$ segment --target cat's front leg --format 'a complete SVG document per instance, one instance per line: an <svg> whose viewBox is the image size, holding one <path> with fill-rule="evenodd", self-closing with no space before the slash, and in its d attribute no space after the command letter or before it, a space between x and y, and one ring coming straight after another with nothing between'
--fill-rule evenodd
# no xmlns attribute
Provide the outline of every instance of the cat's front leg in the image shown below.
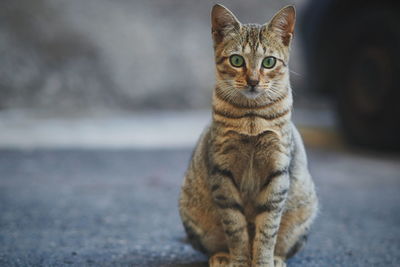
<svg viewBox="0 0 400 267"><path fill-rule="evenodd" d="M250 250L249 237L247 227L247 222L245 218L243 203L236 183L232 173L230 170L214 164L211 171L210 182L210 189L215 206L218 211L226 239L229 250L229 266L234 267L250 267Z"/></svg>
<svg viewBox="0 0 400 267"><path fill-rule="evenodd" d="M268 177L256 200L256 212L257 214L255 220L255 235L253 243L252 260L252 267L274 267L274 250L281 219L282 211L283 211L289 187L289 177L286 168L282 168L279 168L271 172Z"/></svg>

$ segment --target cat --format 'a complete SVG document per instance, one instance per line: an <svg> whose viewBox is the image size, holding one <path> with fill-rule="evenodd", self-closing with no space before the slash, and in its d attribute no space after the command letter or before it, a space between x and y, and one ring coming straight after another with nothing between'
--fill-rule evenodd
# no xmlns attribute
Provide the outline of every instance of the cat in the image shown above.
<svg viewBox="0 0 400 267"><path fill-rule="evenodd" d="M241 24L232 12L223 6L218 4L213 7L211 14L212 28L216 67L216 83L212 101L212 123L202 134L193 153L191 161L186 173L179 200L180 215L189 240L193 247L209 255L209 267L224 266L286 266L285 261L303 247L310 227L318 211L318 201L313 182L308 170L305 149L300 135L291 120L292 100L288 65L290 46L293 36L295 20L295 10L293 6L288 6L277 12L270 22L263 25L251 24Z"/></svg>

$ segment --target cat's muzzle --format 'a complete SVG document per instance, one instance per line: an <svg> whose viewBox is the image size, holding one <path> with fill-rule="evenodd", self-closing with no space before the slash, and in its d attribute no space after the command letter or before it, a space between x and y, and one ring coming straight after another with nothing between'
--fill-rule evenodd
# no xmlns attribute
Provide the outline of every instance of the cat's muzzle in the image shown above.
<svg viewBox="0 0 400 267"><path fill-rule="evenodd" d="M262 92L259 90L257 86L253 86L249 85L246 89L240 91L246 97L250 99L254 99L261 95Z"/></svg>

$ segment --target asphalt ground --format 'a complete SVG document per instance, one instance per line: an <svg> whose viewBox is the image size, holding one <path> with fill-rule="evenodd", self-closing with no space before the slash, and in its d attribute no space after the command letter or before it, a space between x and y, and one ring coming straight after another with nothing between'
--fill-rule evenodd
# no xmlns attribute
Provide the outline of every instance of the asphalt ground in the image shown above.
<svg viewBox="0 0 400 267"><path fill-rule="evenodd" d="M177 203L180 186L192 149L150 149L145 150L131 149L127 150L115 149L1 149L0 154L0 266L207 266L205 256L193 250L185 241L185 234L178 215ZM305 249L288 262L289 266L400 266L400 159L399 155L375 154L310 146L308 150L310 167L316 183L321 204L321 209Z"/></svg>

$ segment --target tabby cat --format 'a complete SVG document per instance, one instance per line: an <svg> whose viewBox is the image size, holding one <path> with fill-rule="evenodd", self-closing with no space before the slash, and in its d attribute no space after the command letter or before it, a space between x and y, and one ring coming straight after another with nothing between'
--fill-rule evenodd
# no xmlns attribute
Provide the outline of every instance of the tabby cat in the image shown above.
<svg viewBox="0 0 400 267"><path fill-rule="evenodd" d="M216 67L216 84L213 96L213 107L212 122L202 135L194 151L191 162L186 174L179 202L181 218L191 244L196 248L208 254L210 266L286 266L285 260L295 254L305 243L309 228L316 215L318 204L313 182L308 170L306 156L301 137L291 121L292 99L288 65L290 45L293 35L295 20L295 10L293 6L288 6L279 11L269 23L263 25L251 24L241 24L231 12L221 5L215 5L212 10L212 35L214 44Z"/></svg>

